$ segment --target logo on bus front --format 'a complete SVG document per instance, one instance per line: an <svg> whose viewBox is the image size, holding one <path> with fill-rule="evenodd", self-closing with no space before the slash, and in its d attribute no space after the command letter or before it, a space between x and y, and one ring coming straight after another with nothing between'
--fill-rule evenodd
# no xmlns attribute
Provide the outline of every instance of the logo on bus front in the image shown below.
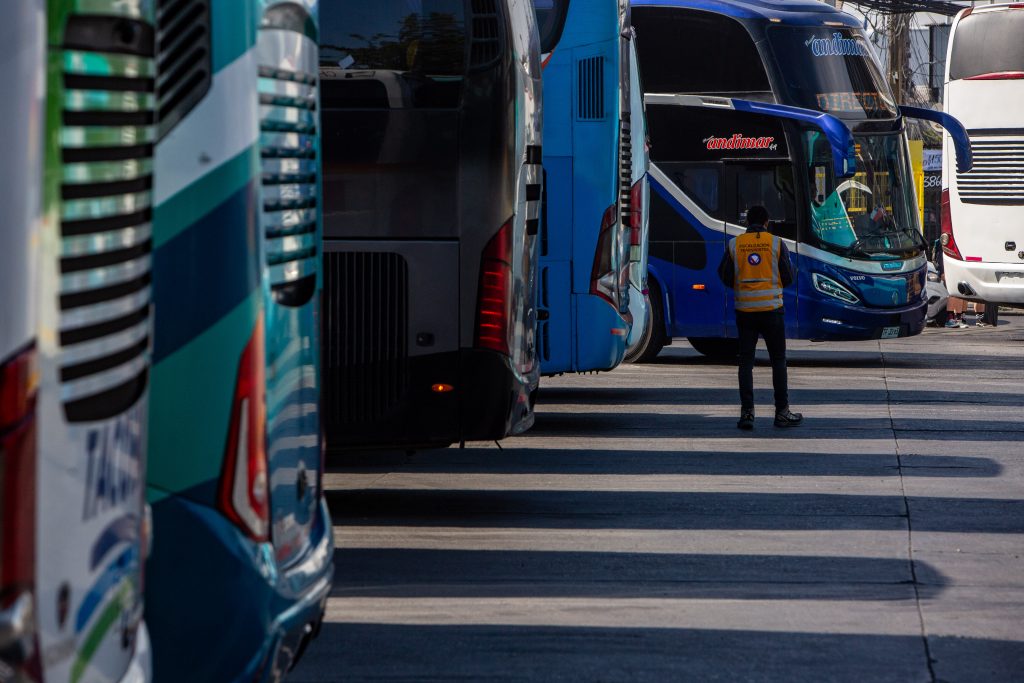
<svg viewBox="0 0 1024 683"><path fill-rule="evenodd" d="M835 32L828 38L819 38L813 37L804 42L809 47L813 56L817 57L830 56L845 56L868 57L869 53L867 47L858 40L851 38L845 38L841 33Z"/></svg>
<svg viewBox="0 0 1024 683"><path fill-rule="evenodd" d="M902 269L903 265L903 261L886 261L881 263L882 271L897 271Z"/></svg>
<svg viewBox="0 0 1024 683"><path fill-rule="evenodd" d="M747 137L740 133L735 133L730 137L719 137L711 136L703 139L702 141L706 146L706 150L734 150L741 149L760 150L765 149L774 151L778 147L774 137L769 136L757 137Z"/></svg>

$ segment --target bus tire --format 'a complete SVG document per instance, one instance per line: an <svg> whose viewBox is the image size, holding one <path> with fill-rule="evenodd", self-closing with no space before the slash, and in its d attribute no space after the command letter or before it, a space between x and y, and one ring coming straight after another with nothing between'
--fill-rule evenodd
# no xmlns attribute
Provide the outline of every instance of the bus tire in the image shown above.
<svg viewBox="0 0 1024 683"><path fill-rule="evenodd" d="M715 338L687 337L688 341L694 349L706 357L717 360L728 360L735 359L739 354L739 348L738 339L732 338Z"/></svg>
<svg viewBox="0 0 1024 683"><path fill-rule="evenodd" d="M657 283L652 281L649 286L647 301L650 313L647 317L647 323L642 337L632 349L628 349L624 358L625 362L632 363L648 363L654 361L665 345L665 327L660 288Z"/></svg>

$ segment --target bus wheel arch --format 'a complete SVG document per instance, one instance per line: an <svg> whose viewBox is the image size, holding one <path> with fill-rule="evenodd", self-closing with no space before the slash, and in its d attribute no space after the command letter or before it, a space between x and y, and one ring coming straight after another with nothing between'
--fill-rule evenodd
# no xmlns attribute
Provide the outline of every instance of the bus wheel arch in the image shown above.
<svg viewBox="0 0 1024 683"><path fill-rule="evenodd" d="M630 363L645 363L652 362L669 342L666 332L663 289L659 281L648 272L648 294L646 295L649 313L646 326L642 337L635 346L627 350L624 361Z"/></svg>

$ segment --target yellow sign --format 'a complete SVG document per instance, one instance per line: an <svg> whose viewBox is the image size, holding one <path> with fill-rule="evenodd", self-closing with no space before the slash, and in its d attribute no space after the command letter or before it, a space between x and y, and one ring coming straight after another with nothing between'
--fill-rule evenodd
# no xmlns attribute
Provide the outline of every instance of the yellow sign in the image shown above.
<svg viewBox="0 0 1024 683"><path fill-rule="evenodd" d="M913 172L915 193L916 197L919 217L919 227L923 232L924 216L924 182L923 153L923 141L919 140L909 140L910 158Z"/></svg>

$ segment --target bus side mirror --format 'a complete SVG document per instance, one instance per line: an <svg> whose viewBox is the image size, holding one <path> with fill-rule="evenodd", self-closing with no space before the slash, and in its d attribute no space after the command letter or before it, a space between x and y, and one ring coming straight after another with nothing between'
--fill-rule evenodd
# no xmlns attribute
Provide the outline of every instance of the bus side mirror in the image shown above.
<svg viewBox="0 0 1024 683"><path fill-rule="evenodd" d="M954 117L946 113L924 108L900 105L899 109L901 115L905 117L926 120L941 125L948 133L953 142L956 158L956 165L958 173L964 173L973 169L973 155L968 134L964 126Z"/></svg>
<svg viewBox="0 0 1024 683"><path fill-rule="evenodd" d="M737 99L731 99L733 108L739 111L744 111L807 123L819 128L825 135L832 149L834 167L833 172L836 178L849 178L856 174L856 155L853 135L848 126L836 117L818 111L785 105L759 102Z"/></svg>

